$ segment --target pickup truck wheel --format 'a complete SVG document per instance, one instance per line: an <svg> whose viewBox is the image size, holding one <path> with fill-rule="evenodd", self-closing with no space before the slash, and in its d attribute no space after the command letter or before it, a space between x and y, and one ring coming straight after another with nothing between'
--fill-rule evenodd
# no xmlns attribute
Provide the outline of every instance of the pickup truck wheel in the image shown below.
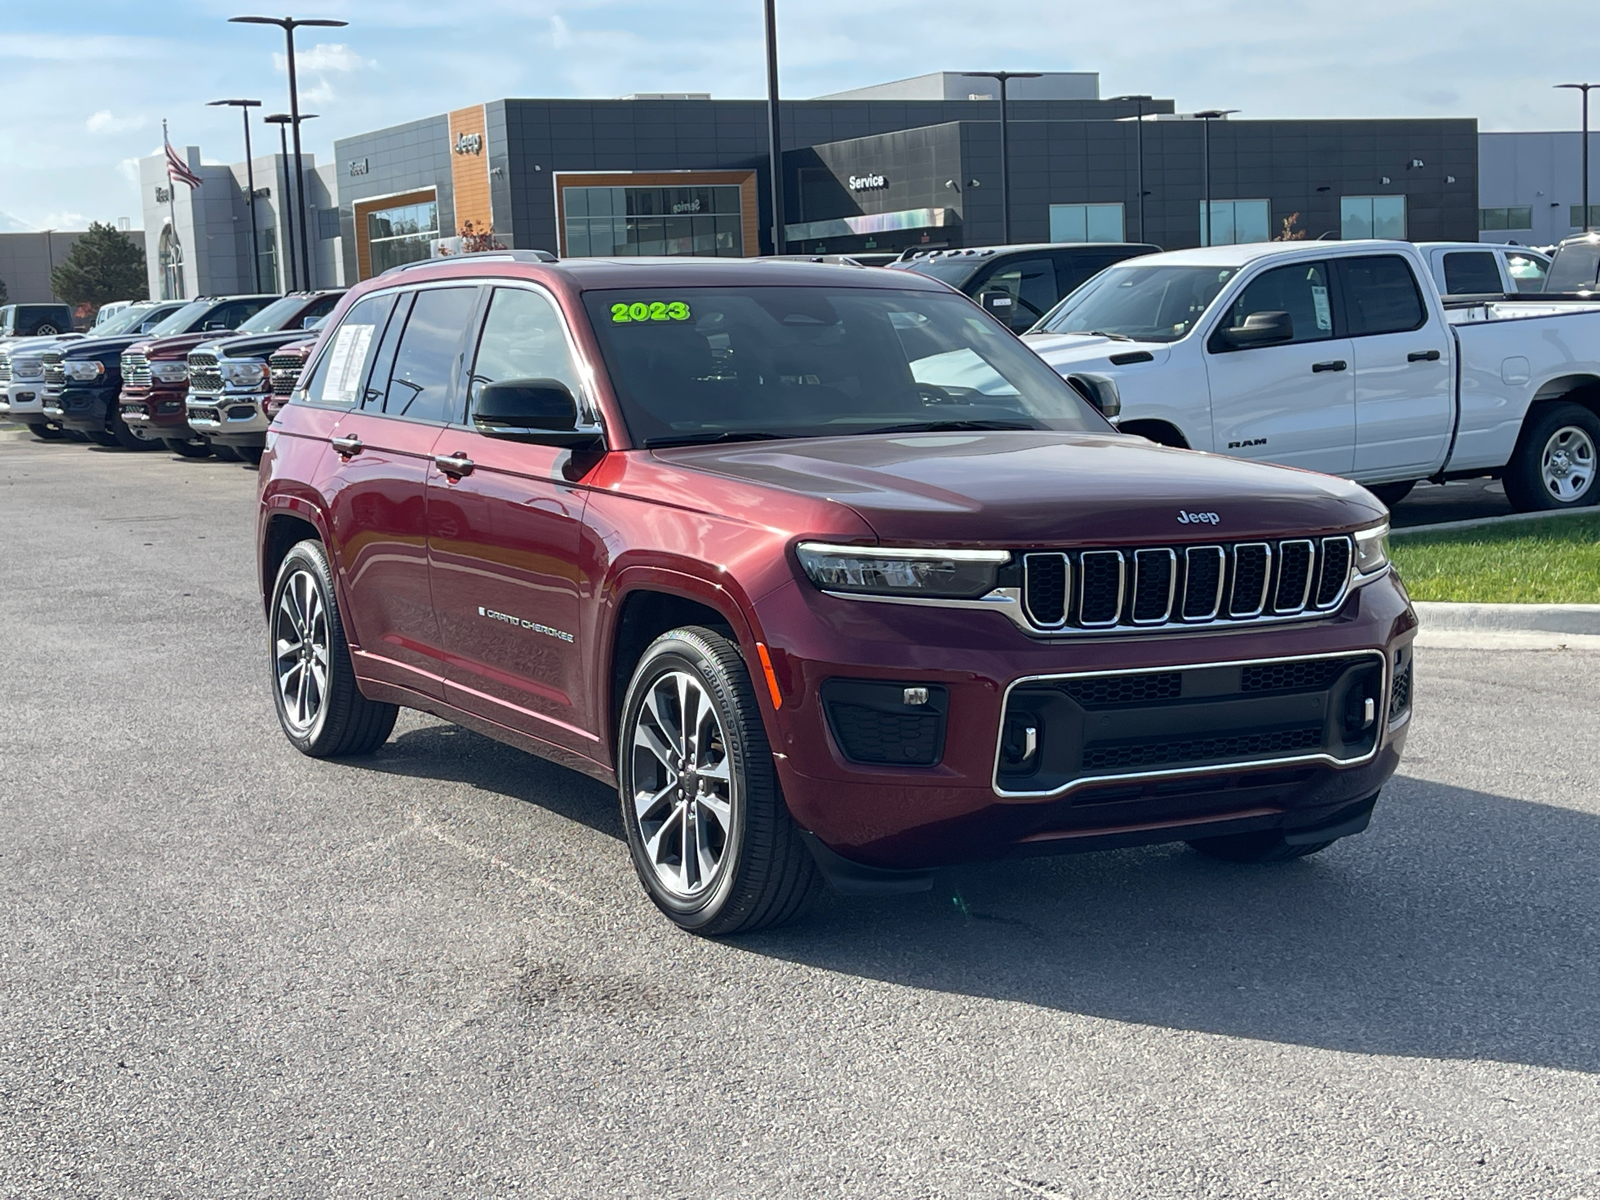
<svg viewBox="0 0 1600 1200"><path fill-rule="evenodd" d="M44 422L27 423L27 427L33 436L41 440L51 441L63 439L66 431L60 426Z"/></svg>
<svg viewBox="0 0 1600 1200"><path fill-rule="evenodd" d="M125 422L119 412L114 412L111 416L108 431L114 439L113 443L131 451L142 451L158 448L161 443L157 441L147 441L138 437Z"/></svg>
<svg viewBox="0 0 1600 1200"><path fill-rule="evenodd" d="M624 703L618 741L619 798L633 862L648 895L662 912L684 929L706 936L746 932L784 921L796 913L820 881L817 869L785 806L749 673L736 645L717 633L702 627L685 627L663 634L647 648L634 673Z"/></svg>
<svg viewBox="0 0 1600 1200"><path fill-rule="evenodd" d="M1306 844L1288 844L1280 831L1269 830L1191 840L1187 843L1202 854L1225 861L1245 863L1271 863L1287 861L1315 854L1333 844L1336 839Z"/></svg>
<svg viewBox="0 0 1600 1200"><path fill-rule="evenodd" d="M1555 510L1591 506L1600 501L1600 487L1596 483L1596 472L1600 465L1600 419L1587 407L1565 402L1546 409L1524 428L1511 463L1505 469L1503 480L1507 497L1518 511Z"/></svg>
<svg viewBox="0 0 1600 1200"><path fill-rule="evenodd" d="M270 651L274 698L281 725L290 742L304 754L314 757L338 757L370 753L387 740L398 716L398 706L366 699L357 686L325 552L320 543L309 539L296 544L285 557L278 572L269 609Z"/></svg>
<svg viewBox="0 0 1600 1200"><path fill-rule="evenodd" d="M220 460L236 462L241 460L241 456L235 448L219 443L213 443L211 448L214 456Z"/></svg>
<svg viewBox="0 0 1600 1200"><path fill-rule="evenodd" d="M116 436L111 432L104 430L88 430L83 432L89 441L96 445L108 448L115 448L120 444Z"/></svg>
<svg viewBox="0 0 1600 1200"><path fill-rule="evenodd" d="M1386 506L1391 509L1407 497L1415 487L1415 481L1406 481L1372 485L1368 490Z"/></svg>
<svg viewBox="0 0 1600 1200"><path fill-rule="evenodd" d="M164 446L172 453L189 458L200 458L209 456L211 452L211 447L208 441L202 438L197 438L193 440L162 439Z"/></svg>

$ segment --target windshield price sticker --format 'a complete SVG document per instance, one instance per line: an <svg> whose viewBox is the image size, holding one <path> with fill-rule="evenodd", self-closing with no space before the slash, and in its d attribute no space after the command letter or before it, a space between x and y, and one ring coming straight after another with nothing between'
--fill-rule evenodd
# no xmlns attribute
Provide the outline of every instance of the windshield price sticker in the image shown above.
<svg viewBox="0 0 1600 1200"><path fill-rule="evenodd" d="M631 303L615 303L610 308L613 323L626 323L659 321L684 321L690 319L691 313L688 305L681 301L664 302L660 301L648 302L639 301Z"/></svg>

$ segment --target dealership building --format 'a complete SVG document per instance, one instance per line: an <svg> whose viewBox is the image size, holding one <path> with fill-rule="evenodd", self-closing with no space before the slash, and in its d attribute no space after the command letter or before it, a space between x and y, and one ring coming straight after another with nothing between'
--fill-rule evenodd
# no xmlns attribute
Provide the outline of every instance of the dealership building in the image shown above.
<svg viewBox="0 0 1600 1200"><path fill-rule="evenodd" d="M435 252L470 226L506 247L550 249L565 256L653 254L752 255L772 252L765 103L695 95L640 95L614 100L499 99L335 142L335 169L344 275L351 281ZM1213 243L1262 240L1280 233L1286 220L1308 236L1475 240L1478 234L1477 128L1473 119L1301 120L1199 119L1164 99L1100 98L1097 75L1073 71L1010 81L1008 110L1011 241L1149 241L1171 248L1202 244L1208 191ZM939 73L781 105L786 252L822 253L991 244L1002 240L998 84L983 75Z"/></svg>

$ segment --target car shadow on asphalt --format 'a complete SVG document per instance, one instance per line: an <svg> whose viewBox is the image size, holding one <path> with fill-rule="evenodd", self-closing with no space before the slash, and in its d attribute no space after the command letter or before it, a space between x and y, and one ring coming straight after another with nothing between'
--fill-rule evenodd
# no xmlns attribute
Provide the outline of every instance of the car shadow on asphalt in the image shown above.
<svg viewBox="0 0 1600 1200"><path fill-rule="evenodd" d="M727 948L892 984L1040 1006L1131 1023L1367 1054L1499 1061L1600 1074L1600 817L1399 776L1384 791L1369 831L1308 859L1265 867L1214 861L1180 845L982 863L942 869L930 893L874 899L824 893L801 917L787 926L730 939ZM381 771L461 782L542 807L618 840L614 861L596 869L630 872L613 790L595 781L453 726L431 726L402 734L362 766Z"/></svg>

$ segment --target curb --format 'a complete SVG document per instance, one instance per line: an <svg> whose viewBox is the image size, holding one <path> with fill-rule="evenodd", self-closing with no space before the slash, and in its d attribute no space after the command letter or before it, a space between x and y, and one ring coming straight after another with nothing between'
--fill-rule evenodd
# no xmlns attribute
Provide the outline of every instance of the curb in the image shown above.
<svg viewBox="0 0 1600 1200"><path fill-rule="evenodd" d="M1423 628L1430 631L1515 632L1550 633L1583 636L1600 636L1600 604L1488 604L1417 601L1414 606Z"/></svg>
<svg viewBox="0 0 1600 1200"><path fill-rule="evenodd" d="M1431 524L1391 528L1391 538L1402 538L1410 534L1438 533L1547 519L1600 514L1600 508L1587 506L1580 508L1512 514Z"/></svg>

